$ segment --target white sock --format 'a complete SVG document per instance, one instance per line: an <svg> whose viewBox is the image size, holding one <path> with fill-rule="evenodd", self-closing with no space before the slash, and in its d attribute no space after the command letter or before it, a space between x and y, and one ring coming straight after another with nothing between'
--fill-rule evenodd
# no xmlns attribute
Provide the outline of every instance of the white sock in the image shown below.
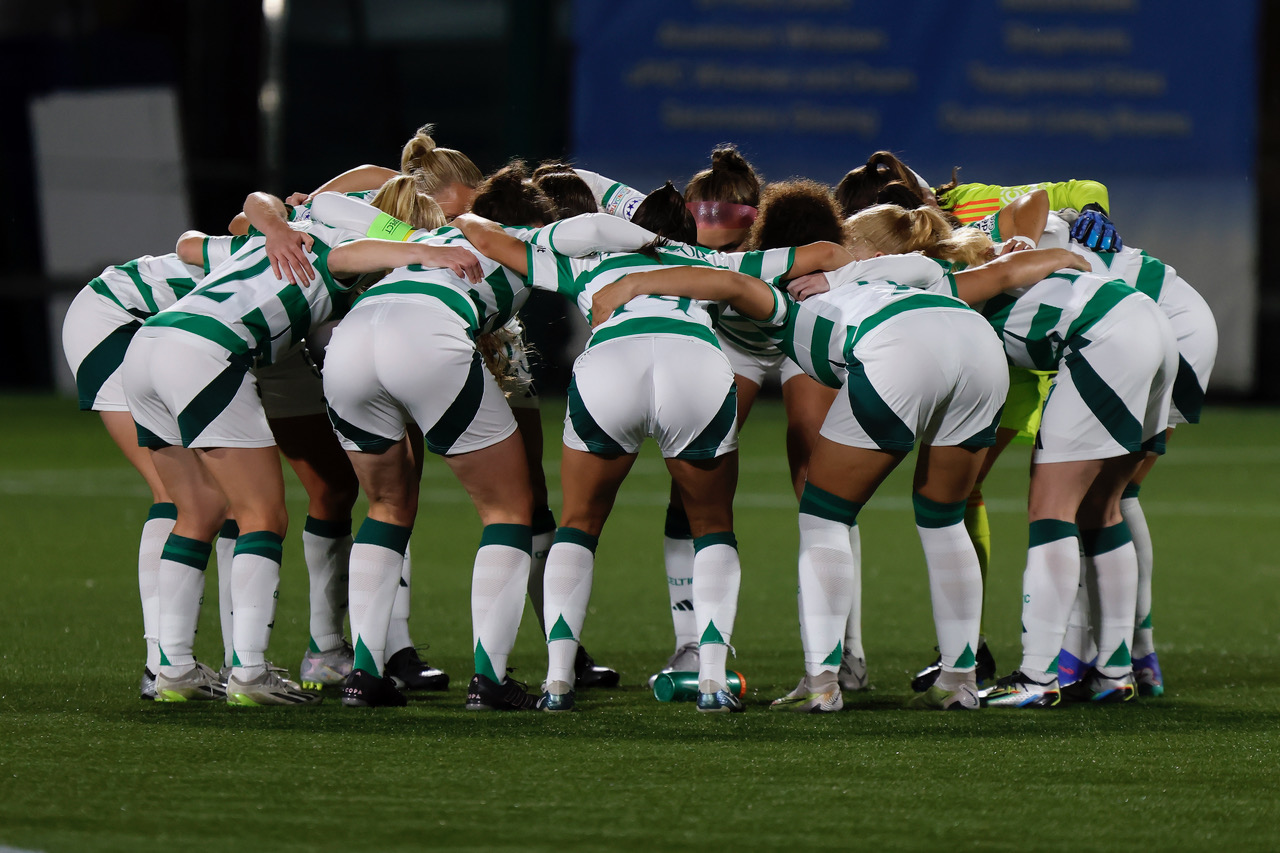
<svg viewBox="0 0 1280 853"><path fill-rule="evenodd" d="M695 549L687 518L682 509L668 506L663 541L664 560L676 648L699 641L699 635L692 594L694 571Z"/></svg>
<svg viewBox="0 0 1280 853"><path fill-rule="evenodd" d="M544 622L544 580L546 563L556 535L556 524L554 514L547 506L533 510L531 565L528 586L529 601L539 625L541 634L546 637L546 626Z"/></svg>
<svg viewBox="0 0 1280 853"><path fill-rule="evenodd" d="M383 675L389 622L407 557L406 553L412 528L401 526L366 518L356 535L350 557L350 618L355 657L353 667L375 675Z"/></svg>
<svg viewBox="0 0 1280 853"><path fill-rule="evenodd" d="M849 543L853 561L854 573L851 582L852 599L845 632L844 643L845 652L857 658L866 659L865 651L863 646L861 608L862 595L861 560L861 545L860 528L855 521L849 528Z"/></svg>
<svg viewBox="0 0 1280 853"><path fill-rule="evenodd" d="M700 665L699 672L699 690L705 693L727 688L726 669L727 657L736 617L741 571L736 539L730 531L700 536L694 540L695 552L693 582L694 610L698 628Z"/></svg>
<svg viewBox="0 0 1280 853"><path fill-rule="evenodd" d="M160 596L159 587L160 561L165 543L173 529L176 518L176 506L172 503L157 503L152 505L141 532L138 563L139 587L146 647L146 669L153 674L158 673L160 664L159 627Z"/></svg>
<svg viewBox="0 0 1280 853"><path fill-rule="evenodd" d="M1078 530L1074 523L1057 520L1039 520L1031 523L1027 563L1023 580L1022 634L1023 656L1020 668L1024 674L1043 682L1055 677L1052 673L1062 643L1081 572Z"/></svg>
<svg viewBox="0 0 1280 853"><path fill-rule="evenodd" d="M849 548L849 527L839 522L802 512L799 516L799 555L798 566L800 614L800 625L806 675L814 676L827 672L838 672L843 654L842 639L845 635L853 593L854 558Z"/></svg>
<svg viewBox="0 0 1280 853"><path fill-rule="evenodd" d="M507 662L515 641L523 611L529 572L532 532L528 525L492 524L485 526L474 564L471 599L475 672L499 683L505 681Z"/></svg>
<svg viewBox="0 0 1280 853"><path fill-rule="evenodd" d="M158 575L159 610L158 615L159 673L172 677L178 675L195 662L193 649L203 595L205 571L211 551L211 544L171 533L167 538L160 559Z"/></svg>
<svg viewBox="0 0 1280 853"><path fill-rule="evenodd" d="M232 571L232 594L235 605L233 630L235 653L233 664L237 678L256 677L266 665L265 656L274 622L278 595L283 538L272 531L241 532L237 539Z"/></svg>
<svg viewBox="0 0 1280 853"><path fill-rule="evenodd" d="M348 604L348 578L349 556L352 545L351 520L329 521L307 516L302 536L304 555L309 577L310 625L310 650L314 652L327 652L341 647L343 640L343 623Z"/></svg>
<svg viewBox="0 0 1280 853"><path fill-rule="evenodd" d="M406 546L399 580L391 610L391 617L388 624L385 648L386 658L399 651L413 646L408 624L411 613L412 569L411 548Z"/></svg>
<svg viewBox="0 0 1280 853"><path fill-rule="evenodd" d="M1083 570L1062 643L1062 651L1079 661L1078 665L1060 656L1059 663L1059 679L1062 686L1073 683L1081 678L1084 673L1084 668L1090 665L1097 652L1093 637L1090 588L1087 579L1092 569L1091 560L1081 554Z"/></svg>
<svg viewBox="0 0 1280 853"><path fill-rule="evenodd" d="M1123 519L1130 530L1138 564L1138 580L1134 635L1132 653L1132 658L1142 658L1155 652L1152 624L1152 578L1154 558L1152 541L1148 525L1138 498L1138 486L1130 485L1126 490L1126 496L1121 501L1120 505Z"/></svg>
<svg viewBox="0 0 1280 853"><path fill-rule="evenodd" d="M233 520L226 520L214 544L214 548L217 560L217 575L219 594L219 617L224 651L223 667L231 667L234 658L233 623L234 604L232 590L232 569L236 540L239 534L238 524Z"/></svg>
<svg viewBox="0 0 1280 853"><path fill-rule="evenodd" d="M929 578L932 606L943 672L968 672L976 667L975 655L978 644L982 613L983 581L977 553L964 523L967 498L951 504L937 503L915 492L913 499L917 529L925 555Z"/></svg>
<svg viewBox="0 0 1280 853"><path fill-rule="evenodd" d="M1137 557L1128 527L1123 522L1100 530L1082 532L1085 549L1093 569L1090 573L1090 592L1096 603L1097 672L1108 677L1120 677L1132 671L1132 650L1138 579Z"/></svg>
<svg viewBox="0 0 1280 853"><path fill-rule="evenodd" d="M593 576L594 553L598 538L573 528L562 528L556 535L546 563L544 583L544 606L543 623L549 627L547 634L548 662L547 683L558 681L572 685L575 681L575 659L590 598Z"/></svg>

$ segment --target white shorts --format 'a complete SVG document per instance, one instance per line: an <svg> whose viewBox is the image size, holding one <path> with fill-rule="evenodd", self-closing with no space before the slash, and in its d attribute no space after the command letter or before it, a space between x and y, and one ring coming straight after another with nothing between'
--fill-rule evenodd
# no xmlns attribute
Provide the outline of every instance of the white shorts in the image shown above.
<svg viewBox="0 0 1280 853"><path fill-rule="evenodd" d="M435 298L392 295L364 299L337 325L327 349L323 377L330 418L345 450L380 453L405 436L408 424L415 423L423 431L428 449L443 456L467 453L497 444L515 432L516 425L510 408L491 373L485 367L469 335L466 322Z"/></svg>
<svg viewBox="0 0 1280 853"><path fill-rule="evenodd" d="M751 382L758 386L762 386L768 377L776 377L781 385L793 378L804 374L799 366L780 352L769 355L763 355L750 352L738 346L721 334L717 334L720 345L736 376Z"/></svg>
<svg viewBox="0 0 1280 853"><path fill-rule="evenodd" d="M1120 302L1100 321L1069 343L1045 405L1033 459L1040 463L1107 459L1145 450L1162 453L1174 379L1177 373L1178 357L1174 333L1163 313L1149 298L1129 298Z"/></svg>
<svg viewBox="0 0 1280 853"><path fill-rule="evenodd" d="M565 447L606 456L637 453L646 436L656 438L664 458L703 459L717 458L736 449L736 390L732 369L722 352L703 340L677 335L637 335L615 338L590 347L579 356L574 365L563 438Z"/></svg>
<svg viewBox="0 0 1280 853"><path fill-rule="evenodd" d="M253 370L264 411L268 419L299 417L319 414L323 415L326 411L321 374L314 365L305 347L297 347L270 365L258 367Z"/></svg>
<svg viewBox="0 0 1280 853"><path fill-rule="evenodd" d="M243 448L266 447L275 445L249 365L233 363L230 353L218 344L184 330L167 327L144 327L135 335L123 362L123 385L129 408L138 429L140 447L180 446L194 448L238 447Z"/></svg>
<svg viewBox="0 0 1280 853"><path fill-rule="evenodd" d="M1181 423L1198 423L1205 393L1216 358L1218 346L1218 332L1212 312L1205 300L1179 276L1165 284L1168 296L1163 293L1160 305L1175 334L1179 360L1178 372L1175 381L1168 425L1171 427Z"/></svg>
<svg viewBox="0 0 1280 853"><path fill-rule="evenodd" d="M975 312L958 309L919 309L905 312L875 328L854 346L845 386L833 404L819 433L825 438L847 446L905 452L917 444L979 448L993 446L1000 415L1008 390L1008 370L1001 343L986 320Z"/></svg>
<svg viewBox="0 0 1280 853"><path fill-rule="evenodd" d="M114 302L85 287L74 298L67 312L62 331L64 353L76 381L79 408L83 411L129 411L125 398L120 369L132 338L143 322Z"/></svg>

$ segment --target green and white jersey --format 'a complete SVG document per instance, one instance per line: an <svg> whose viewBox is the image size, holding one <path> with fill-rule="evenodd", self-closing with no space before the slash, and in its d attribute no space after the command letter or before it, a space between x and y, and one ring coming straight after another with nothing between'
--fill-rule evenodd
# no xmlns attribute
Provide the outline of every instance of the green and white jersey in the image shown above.
<svg viewBox="0 0 1280 853"><path fill-rule="evenodd" d="M1033 370L1056 371L1067 345L1079 336L1084 334L1115 307L1126 300L1147 298L1115 277L1064 270L1051 275L1039 283L994 297L981 309L1003 341L1007 357L1012 365Z"/></svg>
<svg viewBox="0 0 1280 853"><path fill-rule="evenodd" d="M292 227L310 234L315 239L308 257L318 276L305 288L276 278L265 252L265 237L252 237L225 262L217 266L197 287L147 321L146 326L179 328L212 341L257 366L273 363L278 357L299 345L312 327L329 319L334 313L334 296L348 287L336 281L327 268L326 257L333 246L364 235L330 227L314 220L293 223Z"/></svg>
<svg viewBox="0 0 1280 853"><path fill-rule="evenodd" d="M357 305L363 300L400 294L418 295L438 299L466 322L473 336L500 327L509 321L528 298L529 285L525 278L477 252L457 228L446 226L432 231L420 230L411 233L408 241L434 246L464 248L472 252L480 262L484 278L478 283L473 284L447 268L430 268L415 264L393 270L356 300ZM529 250L531 267L535 255L552 255L548 249L530 245ZM518 238L525 237L530 229L508 228L507 232Z"/></svg>
<svg viewBox="0 0 1280 853"><path fill-rule="evenodd" d="M743 272L775 283L790 269L794 259L794 248L734 254L714 252L678 243L673 243L655 249L656 257L635 253L607 253L581 258L573 258L558 254L530 255L530 283L535 287L557 292L573 299L585 317L590 318L592 299L597 291L627 275L675 266L714 267ZM587 346L626 335L661 334L697 337L719 348L712 326L712 315L720 310L717 305L709 310L707 303L682 297L640 296L621 307L607 320L594 329Z"/></svg>
<svg viewBox="0 0 1280 853"><path fill-rule="evenodd" d="M629 221L639 206L645 199L647 195L631 187L588 170L574 169L575 173L588 185L594 196L600 212L621 218Z"/></svg>
<svg viewBox="0 0 1280 853"><path fill-rule="evenodd" d="M1120 280L1162 305L1171 299L1176 301L1179 290L1191 288L1177 274L1174 268L1139 249L1127 246L1117 252L1100 253L1092 251L1077 243L1069 245L1070 250L1088 260L1094 274Z"/></svg>
<svg viewBox="0 0 1280 853"><path fill-rule="evenodd" d="M183 263L175 253L159 256L143 256L126 263L106 268L100 275L89 282L88 287L100 296L117 305L135 317L145 319L172 305L194 288L204 276L208 269Z"/></svg>
<svg viewBox="0 0 1280 853"><path fill-rule="evenodd" d="M829 291L798 302L783 294L787 309L784 322L776 327L762 322L760 328L811 377L828 387L839 388L846 382L848 362L856 357L855 350L871 331L909 311L971 311L965 303L953 297L954 280L946 263L915 254L887 256L856 262L826 274L831 284Z"/></svg>

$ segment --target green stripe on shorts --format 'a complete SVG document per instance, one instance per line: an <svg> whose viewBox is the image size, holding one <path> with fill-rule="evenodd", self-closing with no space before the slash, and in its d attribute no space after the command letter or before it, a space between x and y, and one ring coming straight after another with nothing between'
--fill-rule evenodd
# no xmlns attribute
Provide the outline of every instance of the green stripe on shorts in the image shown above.
<svg viewBox="0 0 1280 853"><path fill-rule="evenodd" d="M856 359L851 359L848 365L847 394L853 415L869 437L883 450L909 452L915 446L915 435L880 396L866 375L864 365Z"/></svg>
<svg viewBox="0 0 1280 853"><path fill-rule="evenodd" d="M342 419L331 406L326 405L327 412L334 429L345 439L356 445L361 452L374 453L383 453L396 443L396 440L380 436L366 431Z"/></svg>
<svg viewBox="0 0 1280 853"><path fill-rule="evenodd" d="M428 449L432 452L441 455L447 455L453 446L466 431L474 420L484 395L484 369L481 356L477 351L473 356L468 376L461 390L438 421L424 434Z"/></svg>
<svg viewBox="0 0 1280 853"><path fill-rule="evenodd" d="M141 325L137 320L118 327L108 334L105 339L92 349L76 369L76 381L79 409L83 411L91 410L101 387L120 366L135 333Z"/></svg>
<svg viewBox="0 0 1280 853"><path fill-rule="evenodd" d="M1115 441L1129 452L1137 452L1142 449L1142 425L1129 410L1118 394L1109 386L1087 361L1079 349L1072 346L1067 352L1064 361L1070 372L1076 387L1087 406Z"/></svg>
<svg viewBox="0 0 1280 853"><path fill-rule="evenodd" d="M188 448L215 419L224 412L236 395L247 373L247 367L239 364L230 364L191 400L177 417L177 421L183 445Z"/></svg>
<svg viewBox="0 0 1280 853"><path fill-rule="evenodd" d="M675 457L684 460L698 460L715 458L718 450L732 432L736 424L737 391L735 383L730 389L717 413L699 435L682 451Z"/></svg>
<svg viewBox="0 0 1280 853"><path fill-rule="evenodd" d="M586 407L576 386L576 376L571 381L568 391L568 413L574 432L587 446L590 452L604 456L617 456L627 452L599 426Z"/></svg>

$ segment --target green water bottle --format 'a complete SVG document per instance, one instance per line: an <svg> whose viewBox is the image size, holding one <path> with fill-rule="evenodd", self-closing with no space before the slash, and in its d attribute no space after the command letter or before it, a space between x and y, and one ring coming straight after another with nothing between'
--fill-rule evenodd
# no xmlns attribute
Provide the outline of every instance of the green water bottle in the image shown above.
<svg viewBox="0 0 1280 853"><path fill-rule="evenodd" d="M692 671L675 671L659 674L654 683L653 688L655 698L664 702L677 702L696 701L699 693L699 673ZM737 671L726 671L728 691L740 698L745 697L746 683L745 678Z"/></svg>

